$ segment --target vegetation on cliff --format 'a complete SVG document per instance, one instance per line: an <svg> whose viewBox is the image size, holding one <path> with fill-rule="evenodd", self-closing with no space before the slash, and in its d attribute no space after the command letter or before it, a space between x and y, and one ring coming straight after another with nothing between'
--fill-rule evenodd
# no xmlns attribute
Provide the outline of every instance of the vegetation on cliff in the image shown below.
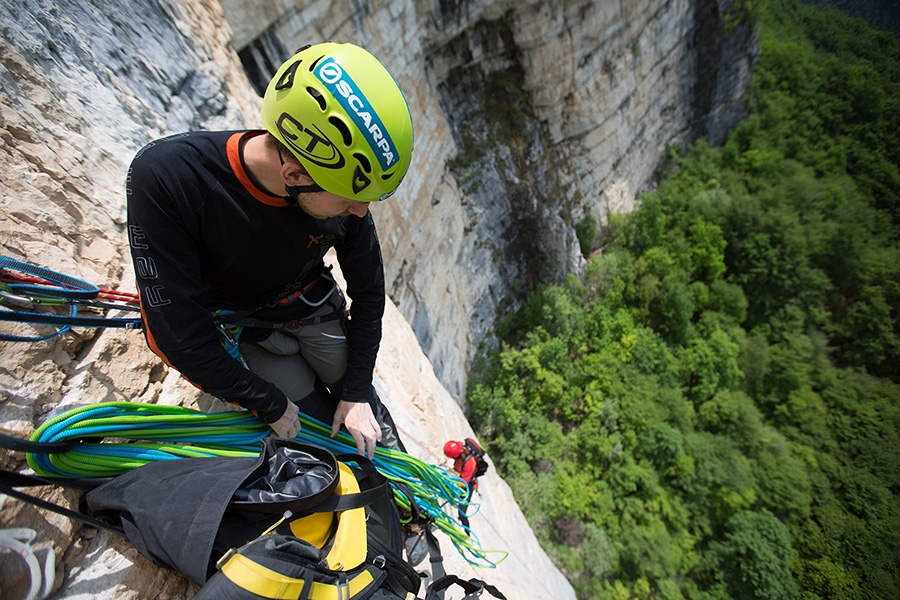
<svg viewBox="0 0 900 600"><path fill-rule="evenodd" d="M585 277L542 289L498 332L504 343L472 375L468 398L473 424L543 544L574 584L580 598L753 599L892 599L900 587L900 158L900 44L892 35L867 29L862 22L787 0L770 0L760 9L760 59L749 98L751 114L718 149L702 141L673 154L664 179L633 213L612 219L602 255L591 262Z"/></svg>

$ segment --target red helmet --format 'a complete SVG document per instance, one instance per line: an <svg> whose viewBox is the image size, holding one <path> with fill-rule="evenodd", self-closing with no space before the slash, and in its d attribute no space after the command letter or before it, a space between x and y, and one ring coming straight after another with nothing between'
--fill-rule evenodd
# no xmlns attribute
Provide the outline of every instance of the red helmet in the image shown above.
<svg viewBox="0 0 900 600"><path fill-rule="evenodd" d="M462 449L462 444L457 441L452 440L445 443L443 450L446 456L452 458L457 458L460 456Z"/></svg>

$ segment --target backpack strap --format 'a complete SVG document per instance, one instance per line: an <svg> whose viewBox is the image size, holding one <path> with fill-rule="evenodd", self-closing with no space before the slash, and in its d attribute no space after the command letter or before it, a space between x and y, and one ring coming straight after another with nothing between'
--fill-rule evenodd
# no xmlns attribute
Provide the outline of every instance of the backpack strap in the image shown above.
<svg viewBox="0 0 900 600"><path fill-rule="evenodd" d="M484 456L485 452L483 448L471 437L464 438L464 444L471 454L479 458Z"/></svg>
<svg viewBox="0 0 900 600"><path fill-rule="evenodd" d="M506 597L495 587L479 579L472 579L465 581L454 575L448 575L434 581L427 589L425 600L442 600L444 591L452 585L458 585L463 588L467 595L461 600L479 600L483 591L488 591L492 596L501 600L506 600Z"/></svg>
<svg viewBox="0 0 900 600"><path fill-rule="evenodd" d="M431 529L430 524L425 527L425 535L429 550L430 560L432 567L432 573L433 579L438 579L444 577L446 573L443 566L443 560L438 541Z"/></svg>
<svg viewBox="0 0 900 600"><path fill-rule="evenodd" d="M73 449L76 445L72 442L36 442L13 436L0 432L0 447L15 451L30 453L45 453L49 454L66 452Z"/></svg>
<svg viewBox="0 0 900 600"><path fill-rule="evenodd" d="M443 565L443 559L439 543L432 530L432 525L435 519L419 509L414 495L406 485L395 481L395 486L408 500L410 504L411 518L420 523L424 533L426 542L428 547L429 559L432 566L432 579L436 580L445 576L446 572Z"/></svg>
<svg viewBox="0 0 900 600"><path fill-rule="evenodd" d="M0 492L9 496L84 523L100 529L104 529L124 536L124 530L104 520L99 519L80 511L75 511L68 508L14 489L18 487L30 487L52 485L65 485L77 489L92 489L107 479L71 480L72 485L67 485L71 481L65 480L65 484L53 478L41 478L34 476L0 469Z"/></svg>

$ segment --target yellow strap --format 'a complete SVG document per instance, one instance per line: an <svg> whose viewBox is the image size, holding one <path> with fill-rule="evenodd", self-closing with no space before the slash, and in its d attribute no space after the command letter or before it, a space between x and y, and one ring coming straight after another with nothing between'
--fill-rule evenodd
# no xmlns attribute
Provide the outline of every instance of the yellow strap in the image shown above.
<svg viewBox="0 0 900 600"><path fill-rule="evenodd" d="M257 563L242 554L234 554L221 568L221 572L231 581L243 589L259 596L273 600L297 600L304 586L304 580L287 577ZM358 594L374 581L372 574L366 569L348 580L347 588L342 591L339 586L316 582L312 583L309 600L346 600Z"/></svg>
<svg viewBox="0 0 900 600"><path fill-rule="evenodd" d="M361 507L334 513L315 513L292 521L285 527L278 527L279 533L289 534L306 541L320 550L331 542L324 559L329 569L337 571L347 571L357 568L365 561L367 554L367 538L365 509ZM339 462L339 483L333 495L356 494L360 492L359 485L352 471L346 464Z"/></svg>
<svg viewBox="0 0 900 600"><path fill-rule="evenodd" d="M367 535L365 509L361 507L336 513L337 519L337 525L332 546L325 558L326 563L330 569L344 571L356 568L365 561L367 553ZM358 494L360 490L359 485L352 471L346 464L338 462L340 477L338 489L340 495L349 494Z"/></svg>

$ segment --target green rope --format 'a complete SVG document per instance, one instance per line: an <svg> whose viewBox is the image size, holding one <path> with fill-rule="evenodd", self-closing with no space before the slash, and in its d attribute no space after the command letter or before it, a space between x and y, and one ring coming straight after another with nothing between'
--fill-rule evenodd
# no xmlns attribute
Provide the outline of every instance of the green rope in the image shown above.
<svg viewBox="0 0 900 600"><path fill-rule="evenodd" d="M34 442L75 442L74 448L65 452L52 454L26 453L27 464L37 475L76 478L113 477L154 461L223 456L244 457L259 456L261 440L272 433L268 424L246 411L234 411L206 413L182 407L128 402L112 402L78 407L53 417L40 426L29 439ZM373 464L389 481L406 486L414 495L418 508L433 519L435 527L447 535L460 553L471 565L494 568L499 562L487 559L489 554L505 551L484 551L476 536L446 511L450 508L458 509L466 499L468 490L464 481L442 467L429 464L398 450L376 446ZM356 443L348 433L341 431L332 439L330 426L300 414L301 430L296 440L323 447L336 454L356 454ZM393 485L394 499L401 509L410 510L410 501Z"/></svg>

